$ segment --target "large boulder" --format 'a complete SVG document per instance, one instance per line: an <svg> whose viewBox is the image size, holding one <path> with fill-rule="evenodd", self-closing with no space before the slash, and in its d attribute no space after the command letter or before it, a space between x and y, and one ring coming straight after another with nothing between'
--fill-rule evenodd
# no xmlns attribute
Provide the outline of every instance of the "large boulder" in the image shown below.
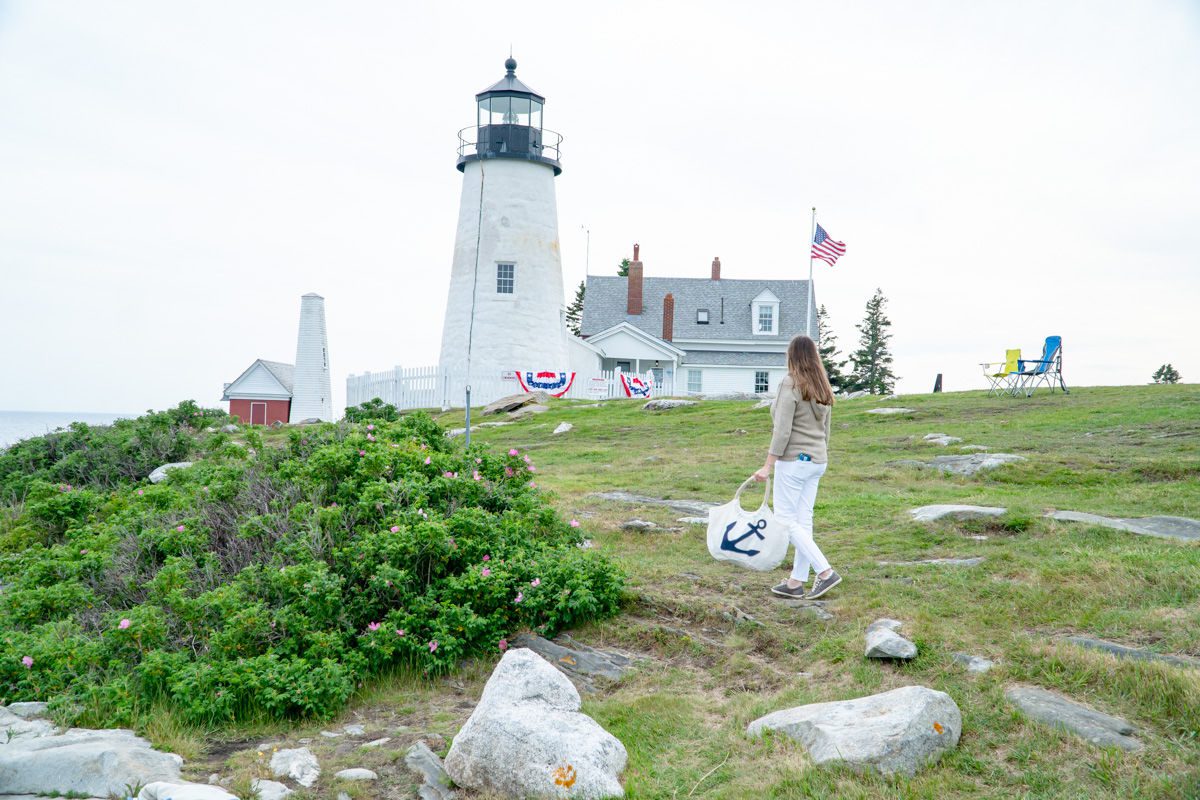
<svg viewBox="0 0 1200 800"><path fill-rule="evenodd" d="M175 469L183 469L192 466L193 462L173 462L161 466L152 471L148 477L151 483L156 484L166 480L168 472Z"/></svg>
<svg viewBox="0 0 1200 800"><path fill-rule="evenodd" d="M524 648L508 650L493 672L473 713L455 738L445 761L445 770L458 786L518 798L603 798L624 796L619 777L628 758L624 746L591 718L579 712L581 696L566 677L533 651Z"/></svg>
<svg viewBox="0 0 1200 800"><path fill-rule="evenodd" d="M177 755L153 750L149 742L128 730L100 730L72 729L63 733L31 733L10 738L0 736L0 794L75 794L90 797L124 796L130 785L143 785L157 781L179 782L182 758Z"/></svg>
<svg viewBox="0 0 1200 800"><path fill-rule="evenodd" d="M865 656L869 658L909 660L917 656L917 648L912 642L897 633L904 623L896 620L884 618L871 623L866 630Z"/></svg>
<svg viewBox="0 0 1200 800"><path fill-rule="evenodd" d="M696 401L679 399L657 399L649 401L643 405L643 410L653 411L660 410L668 410L676 408L692 406L697 404Z"/></svg>
<svg viewBox="0 0 1200 800"><path fill-rule="evenodd" d="M574 640L566 634L561 635L558 642L553 642L531 633L522 633L513 639L511 646L515 648L528 648L553 664L585 691L595 691L597 678L614 681L620 680L634 665L629 657L617 652L597 650Z"/></svg>
<svg viewBox="0 0 1200 800"><path fill-rule="evenodd" d="M532 393L526 392L501 398L486 406L481 413L486 416L513 411L524 406L537 403L543 404L548 401L549 395L543 392Z"/></svg>
<svg viewBox="0 0 1200 800"><path fill-rule="evenodd" d="M157 781L145 785L137 795L137 800L239 800L236 796L216 785L185 783L176 783L165 781Z"/></svg>
<svg viewBox="0 0 1200 800"><path fill-rule="evenodd" d="M778 731L798 741L805 747L816 764L843 762L858 771L876 771L885 775L899 773L911 776L920 768L935 761L946 751L956 746L961 734L961 714L955 702L946 693L921 686L910 686L852 700L812 704L774 712L752 722L747 729L748 735L757 736L768 730Z"/></svg>
<svg viewBox="0 0 1200 800"><path fill-rule="evenodd" d="M321 770L316 756L306 747L278 750L272 756L269 766L274 776L290 778L305 787L311 787L320 776Z"/></svg>

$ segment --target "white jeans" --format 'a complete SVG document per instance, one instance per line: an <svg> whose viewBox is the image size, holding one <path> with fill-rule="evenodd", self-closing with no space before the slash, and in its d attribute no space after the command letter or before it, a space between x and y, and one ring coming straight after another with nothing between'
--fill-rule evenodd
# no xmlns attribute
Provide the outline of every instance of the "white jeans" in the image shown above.
<svg viewBox="0 0 1200 800"><path fill-rule="evenodd" d="M813 510L820 479L826 471L827 464L801 461L780 461L775 464L774 483L774 512L777 520L785 525L789 533L789 539L796 549L791 578L803 582L807 581L810 567L818 574L830 568L829 563L813 539Z"/></svg>

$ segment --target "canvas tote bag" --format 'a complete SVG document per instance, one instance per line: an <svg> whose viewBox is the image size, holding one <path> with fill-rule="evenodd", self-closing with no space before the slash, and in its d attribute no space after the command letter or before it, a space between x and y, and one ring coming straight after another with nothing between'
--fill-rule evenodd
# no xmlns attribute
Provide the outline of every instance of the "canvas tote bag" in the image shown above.
<svg viewBox="0 0 1200 800"><path fill-rule="evenodd" d="M750 478L741 485L730 502L710 510L707 535L708 552L716 559L730 561L753 570L766 571L777 567L786 555L789 539L785 526L776 520L768 504L772 481L766 481L762 504L756 511L748 512L742 508L740 498L743 491L754 479Z"/></svg>

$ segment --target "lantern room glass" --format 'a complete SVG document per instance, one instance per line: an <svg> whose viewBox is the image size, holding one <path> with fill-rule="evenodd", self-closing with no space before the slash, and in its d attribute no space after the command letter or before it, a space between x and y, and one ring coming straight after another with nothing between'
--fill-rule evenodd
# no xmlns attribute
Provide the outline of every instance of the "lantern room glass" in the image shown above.
<svg viewBox="0 0 1200 800"><path fill-rule="evenodd" d="M479 127L490 125L515 125L528 126L540 129L542 125L542 117L543 103L528 97L493 96L478 101L477 123Z"/></svg>

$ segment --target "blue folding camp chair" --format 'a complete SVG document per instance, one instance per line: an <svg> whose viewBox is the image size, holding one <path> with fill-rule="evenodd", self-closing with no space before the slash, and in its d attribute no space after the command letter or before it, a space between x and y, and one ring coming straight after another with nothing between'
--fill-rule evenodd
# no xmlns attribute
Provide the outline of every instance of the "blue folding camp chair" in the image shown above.
<svg viewBox="0 0 1200 800"><path fill-rule="evenodd" d="M1060 336L1048 336L1045 341L1041 360L1020 360L1018 369L1019 390L1024 390L1027 397L1031 396L1039 385L1046 384L1053 392L1056 382L1064 393L1069 393L1062 375L1062 344Z"/></svg>

